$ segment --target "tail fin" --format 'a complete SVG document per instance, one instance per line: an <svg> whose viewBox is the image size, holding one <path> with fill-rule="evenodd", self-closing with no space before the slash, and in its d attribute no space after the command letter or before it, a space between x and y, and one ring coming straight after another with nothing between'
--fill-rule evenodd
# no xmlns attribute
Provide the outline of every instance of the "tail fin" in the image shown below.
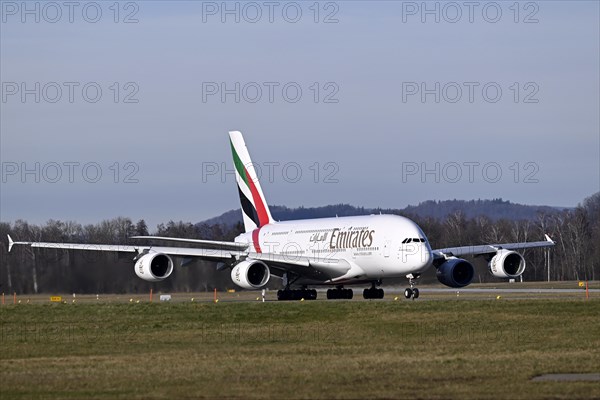
<svg viewBox="0 0 600 400"><path fill-rule="evenodd" d="M237 131L230 131L229 133L231 146L236 173L236 177L245 227L245 232L250 232L259 227L273 222L273 220L264 196L255 170L251 160L241 132Z"/></svg>

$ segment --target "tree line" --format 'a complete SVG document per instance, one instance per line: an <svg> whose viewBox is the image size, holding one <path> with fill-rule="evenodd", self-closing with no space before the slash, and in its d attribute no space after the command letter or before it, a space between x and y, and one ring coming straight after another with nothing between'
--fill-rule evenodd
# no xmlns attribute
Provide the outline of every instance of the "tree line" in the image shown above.
<svg viewBox="0 0 600 400"><path fill-rule="evenodd" d="M417 222L426 233L431 244L437 248L474 244L531 241L543 240L545 232L557 243L549 252L543 249L530 249L523 251L528 266L523 275L524 281L547 280L547 256L550 255L550 276L552 280L594 280L600 277L600 192L586 198L577 208L550 213L540 212L536 218L516 220L505 219L493 220L485 216L469 217L460 210L441 218L404 214ZM146 292L153 288L155 292L179 291L183 292L221 290L234 287L228 270L217 271L215 263L198 260L180 267L177 258L175 271L171 277L161 282L153 283L143 281L135 276L133 255L129 253L66 250L61 248L33 249L28 246L16 246L8 254L7 241L3 239L0 245L0 293L137 293ZM168 221L151 231L144 220L133 222L130 218L120 217L94 224L83 225L76 222L51 220L43 225L30 224L22 219L12 223L0 222L0 234L4 239L8 233L14 240L74 243L107 244L141 244L132 240L131 236L152 235L230 241L244 230L240 222L233 225ZM497 280L488 273L485 260L473 259L476 269L475 282L485 282ZM433 274L429 274L423 281L435 281Z"/></svg>

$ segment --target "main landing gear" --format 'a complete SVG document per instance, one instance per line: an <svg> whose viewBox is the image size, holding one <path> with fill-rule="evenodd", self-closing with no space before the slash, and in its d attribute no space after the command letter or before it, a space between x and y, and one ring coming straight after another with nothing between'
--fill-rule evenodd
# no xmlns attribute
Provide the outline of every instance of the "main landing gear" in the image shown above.
<svg viewBox="0 0 600 400"><path fill-rule="evenodd" d="M327 292L327 299L352 299L353 297L353 293L352 289L346 289L342 287L344 286L339 286L334 289L328 289Z"/></svg>
<svg viewBox="0 0 600 400"><path fill-rule="evenodd" d="M317 296L317 291L314 289L309 289L305 288L299 289L291 289L288 287L282 290L278 290L277 295L278 300L299 300L303 299L308 300L316 300Z"/></svg>
<svg viewBox="0 0 600 400"><path fill-rule="evenodd" d="M305 285L300 289L291 289L290 286L299 279L299 276L295 277L295 279L290 280L286 272L283 277L285 288L277 291L277 300L317 300L317 291L314 289L308 289Z"/></svg>
<svg viewBox="0 0 600 400"><path fill-rule="evenodd" d="M364 289L363 294L363 298L366 299L383 299L384 295L384 290L381 288L376 288L376 282L372 282L372 288Z"/></svg>
<svg viewBox="0 0 600 400"><path fill-rule="evenodd" d="M410 274L406 276L409 280L410 288L405 289L404 294L405 298L414 300L418 298L419 296L419 289L415 287L417 279L420 277L420 273L416 275Z"/></svg>

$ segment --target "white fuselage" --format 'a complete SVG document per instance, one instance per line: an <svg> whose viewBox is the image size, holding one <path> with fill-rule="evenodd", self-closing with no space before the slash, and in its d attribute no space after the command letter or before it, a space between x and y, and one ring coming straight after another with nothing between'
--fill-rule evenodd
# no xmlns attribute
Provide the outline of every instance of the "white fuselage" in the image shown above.
<svg viewBox="0 0 600 400"><path fill-rule="evenodd" d="M316 268L326 271L329 279L319 280L328 283L376 280L383 278L404 277L409 274L420 274L431 266L433 258L430 246L423 232L416 223L407 218L394 215L370 215L366 216L340 217L278 222L266 225L252 232L242 234L236 238L236 242L248 243L254 252L276 254L283 256L290 260L306 259Z"/></svg>

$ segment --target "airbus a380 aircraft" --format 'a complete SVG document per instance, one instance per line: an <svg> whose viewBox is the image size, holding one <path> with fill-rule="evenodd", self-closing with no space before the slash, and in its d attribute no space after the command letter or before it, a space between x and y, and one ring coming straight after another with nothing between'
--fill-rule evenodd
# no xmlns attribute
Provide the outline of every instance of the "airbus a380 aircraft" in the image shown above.
<svg viewBox="0 0 600 400"><path fill-rule="evenodd" d="M104 245L34 242L15 242L9 237L9 252L14 245L26 245L43 248L128 252L135 254L135 274L144 280L154 282L168 278L174 270L173 256L182 257L182 264L194 258L216 261L218 269L230 268L233 282L244 289L263 289L273 275L283 278L284 289L278 291L278 300L316 299L317 291L308 286L327 285L333 287L327 291L327 299L351 299L354 293L344 285L371 284L370 288L364 289L363 297L367 299L383 298L385 292L379 287L384 279L404 277L409 279L410 287L403 292L407 299L419 297L416 281L424 271L433 266L437 269L437 276L440 282L450 287L459 288L470 284L474 276L474 267L470 262L459 257L467 255L482 256L487 259L491 273L498 278L517 278L525 271L525 259L514 250L553 246L554 242L546 235L546 240L537 242L479 245L432 250L426 236L417 224L408 218L394 215L378 215L326 218L276 222L272 217L241 133L234 131L229 133L245 229L233 242L229 242L149 236L138 236L133 238L187 243L196 246L191 248L141 245Z"/></svg>

